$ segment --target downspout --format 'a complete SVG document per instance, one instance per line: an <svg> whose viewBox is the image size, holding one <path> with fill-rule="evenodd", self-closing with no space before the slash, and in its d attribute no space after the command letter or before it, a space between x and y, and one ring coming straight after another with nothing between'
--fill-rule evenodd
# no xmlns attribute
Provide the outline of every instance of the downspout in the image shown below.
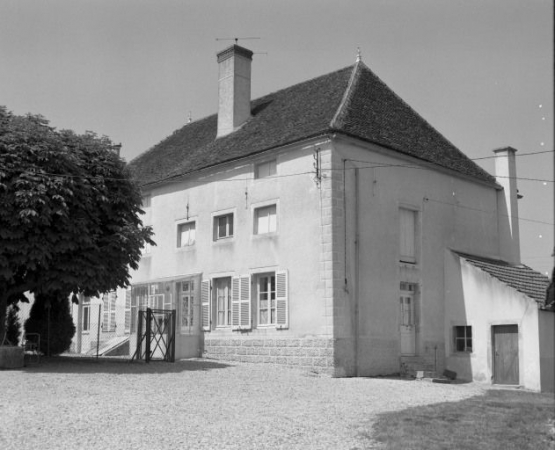
<svg viewBox="0 0 555 450"><path fill-rule="evenodd" d="M360 267L359 232L359 169L355 168L354 172L355 180L355 190L354 194L355 206L355 219L354 223L355 227L355 262L354 260L355 266L354 274L355 278L353 288L354 286L354 297L355 301L354 316L354 336L355 364L356 376L360 377L359 362L359 291Z"/></svg>

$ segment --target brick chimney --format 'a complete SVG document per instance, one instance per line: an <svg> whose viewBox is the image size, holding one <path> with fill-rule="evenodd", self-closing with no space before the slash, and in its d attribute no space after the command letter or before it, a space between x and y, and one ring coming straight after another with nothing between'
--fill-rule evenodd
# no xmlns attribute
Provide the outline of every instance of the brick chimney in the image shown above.
<svg viewBox="0 0 555 450"><path fill-rule="evenodd" d="M519 231L518 208L518 199L519 197L517 187L515 154L517 150L511 147L507 147L492 151L496 154L495 163L495 174L497 183L503 187L503 191L498 192L498 217L500 240L500 253L503 258L513 263L520 263L520 246Z"/></svg>
<svg viewBox="0 0 555 450"><path fill-rule="evenodd" d="M251 115L250 105L251 95L251 65L253 52L237 45L233 45L217 54L217 59L219 67L219 101L218 118L217 137L224 136L234 131L244 124Z"/></svg>

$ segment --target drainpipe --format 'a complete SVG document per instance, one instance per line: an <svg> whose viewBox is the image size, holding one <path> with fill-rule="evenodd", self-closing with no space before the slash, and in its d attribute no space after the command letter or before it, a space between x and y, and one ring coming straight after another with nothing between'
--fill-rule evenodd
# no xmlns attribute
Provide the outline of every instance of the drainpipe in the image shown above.
<svg viewBox="0 0 555 450"><path fill-rule="evenodd" d="M354 223L355 227L355 267L354 274L355 278L354 283L354 289L355 305L354 314L355 318L354 323L354 336L355 360L356 376L360 377L359 364L359 294L360 264L359 233L359 169L355 168L354 172L355 182L355 190L354 194L355 208L355 219Z"/></svg>

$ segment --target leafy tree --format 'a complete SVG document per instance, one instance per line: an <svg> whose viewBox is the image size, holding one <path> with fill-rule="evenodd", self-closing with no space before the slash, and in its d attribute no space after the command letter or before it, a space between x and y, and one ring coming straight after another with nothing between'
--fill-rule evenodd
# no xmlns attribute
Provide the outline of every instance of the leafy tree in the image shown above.
<svg viewBox="0 0 555 450"><path fill-rule="evenodd" d="M18 317L17 313L19 309L16 305L11 305L8 309L6 321L6 336L5 340L9 344L14 345L18 344L21 333L21 324Z"/></svg>
<svg viewBox="0 0 555 450"><path fill-rule="evenodd" d="M41 294L37 295L30 311L29 317L24 324L26 333L39 333L41 337L39 350L46 355L58 355L68 350L75 332L75 327L70 312L68 297L54 293L49 294Z"/></svg>
<svg viewBox="0 0 555 450"><path fill-rule="evenodd" d="M4 335L6 306L24 299L24 292L32 292L37 296L55 293L57 298L68 298L71 293L82 293L88 297L129 285L129 268L137 269L141 256L141 248L147 243L154 245L151 228L143 226L138 214L142 214L140 190L130 176L109 138L99 137L90 131L80 136L68 130L59 131L49 125L47 120L38 115L16 116L0 106L0 231L0 342Z"/></svg>

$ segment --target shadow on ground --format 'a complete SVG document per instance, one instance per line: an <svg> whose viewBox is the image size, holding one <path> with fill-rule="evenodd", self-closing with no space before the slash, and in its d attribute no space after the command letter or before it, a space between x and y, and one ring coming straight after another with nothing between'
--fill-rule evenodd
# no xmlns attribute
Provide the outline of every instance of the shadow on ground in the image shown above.
<svg viewBox="0 0 555 450"><path fill-rule="evenodd" d="M26 359L25 366L22 370L29 373L97 373L132 374L175 373L197 371L205 371L221 369L225 369L234 366L224 363L198 359L188 360L180 360L173 363L161 361L152 361L148 363L141 361L132 361L124 359L86 358L80 358L59 356L61 357L41 357L40 361Z"/></svg>

